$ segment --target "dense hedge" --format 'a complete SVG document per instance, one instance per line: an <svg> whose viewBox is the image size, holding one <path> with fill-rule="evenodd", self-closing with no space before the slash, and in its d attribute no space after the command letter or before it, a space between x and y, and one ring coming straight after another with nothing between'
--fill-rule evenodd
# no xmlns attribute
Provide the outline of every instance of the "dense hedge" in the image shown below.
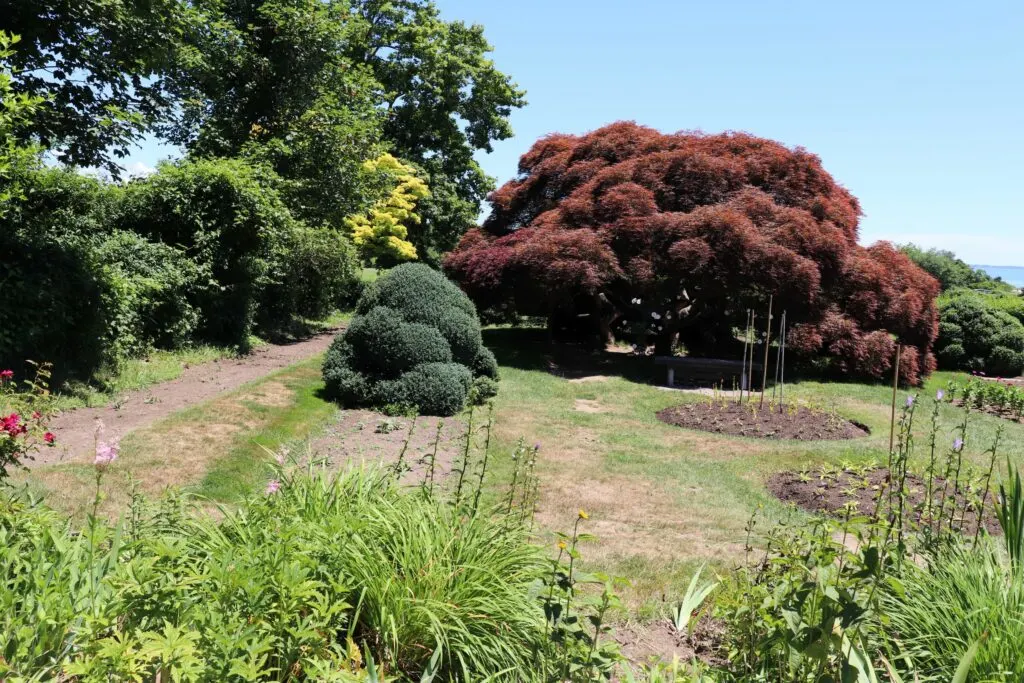
<svg viewBox="0 0 1024 683"><path fill-rule="evenodd" d="M357 306L357 314L346 332L337 337L326 355L323 370L328 393L347 406L404 404L427 414L451 415L460 411L470 399L482 401L496 394L497 364L492 353L483 346L479 321L472 303L465 294L438 272L423 264L406 264L396 268L367 288Z"/></svg>
<svg viewBox="0 0 1024 683"><path fill-rule="evenodd" d="M296 317L321 318L337 307L353 305L359 289L359 265L353 244L339 232L326 227L311 228L293 218L278 196L272 173L237 160L214 159L163 164L155 175L119 185L60 169L44 169L28 174L23 183L24 199L10 205L0 236L0 283L6 303L0 307L0 366L21 369L27 359L52 362L57 382L74 377L87 379L102 365L145 353L152 348L174 349L200 341L245 347L252 333L286 326Z"/></svg>
<svg viewBox="0 0 1024 683"><path fill-rule="evenodd" d="M964 290L955 290L940 299L940 321L937 347L940 366L945 369L978 371L993 375L1015 376L1024 371L1024 324L1003 309L995 297Z"/></svg>

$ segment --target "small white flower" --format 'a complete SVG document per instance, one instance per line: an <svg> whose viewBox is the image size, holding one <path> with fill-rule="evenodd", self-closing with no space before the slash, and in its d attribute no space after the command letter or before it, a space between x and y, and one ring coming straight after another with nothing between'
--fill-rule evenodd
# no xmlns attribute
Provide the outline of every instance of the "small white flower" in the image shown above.
<svg viewBox="0 0 1024 683"><path fill-rule="evenodd" d="M656 320L660 320L661 316L656 312L652 312L651 314L652 318Z"/></svg>

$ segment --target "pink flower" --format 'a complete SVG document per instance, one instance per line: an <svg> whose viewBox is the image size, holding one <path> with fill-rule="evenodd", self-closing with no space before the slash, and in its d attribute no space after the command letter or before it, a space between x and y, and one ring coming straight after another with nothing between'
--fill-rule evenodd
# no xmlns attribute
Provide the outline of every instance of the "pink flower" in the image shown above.
<svg viewBox="0 0 1024 683"><path fill-rule="evenodd" d="M281 484L277 479L269 481L265 491L265 495L271 495L276 493L280 490Z"/></svg>
<svg viewBox="0 0 1024 683"><path fill-rule="evenodd" d="M278 453L275 457L275 459L279 466L284 466L285 462L285 457L284 453Z"/></svg>
<svg viewBox="0 0 1024 683"><path fill-rule="evenodd" d="M12 370L8 369L0 371L0 380L8 380L13 378L14 374Z"/></svg>
<svg viewBox="0 0 1024 683"><path fill-rule="evenodd" d="M94 462L95 466L102 468L107 466L116 460L118 456L119 445L116 441L110 444L100 442L96 445L96 456Z"/></svg>
<svg viewBox="0 0 1024 683"><path fill-rule="evenodd" d="M50 432L46 432L43 438L46 444L53 445L55 442L56 438L54 434Z"/></svg>

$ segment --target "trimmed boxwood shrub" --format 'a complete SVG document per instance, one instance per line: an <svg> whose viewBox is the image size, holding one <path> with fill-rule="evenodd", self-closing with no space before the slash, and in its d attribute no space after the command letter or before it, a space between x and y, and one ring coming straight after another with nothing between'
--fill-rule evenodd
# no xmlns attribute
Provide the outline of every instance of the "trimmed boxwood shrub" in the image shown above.
<svg viewBox="0 0 1024 683"><path fill-rule="evenodd" d="M940 314L939 335L936 345L940 368L952 370L982 371L992 375L1016 375L1024 371L1024 325L1014 317L1000 308L993 297L967 290L955 290L940 299Z"/></svg>
<svg viewBox="0 0 1024 683"><path fill-rule="evenodd" d="M402 405L414 406L422 414L453 415L461 411L469 400L485 401L497 393L497 363L492 353L483 346L479 322L472 303L459 289L438 272L423 264L405 264L394 269L368 287L357 305L357 313L347 331L336 337L325 357L323 372L327 394L348 407Z"/></svg>

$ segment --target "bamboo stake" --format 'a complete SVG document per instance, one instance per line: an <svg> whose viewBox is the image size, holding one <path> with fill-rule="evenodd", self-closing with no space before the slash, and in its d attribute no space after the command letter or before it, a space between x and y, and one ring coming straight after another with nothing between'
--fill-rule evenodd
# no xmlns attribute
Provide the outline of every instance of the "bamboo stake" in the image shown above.
<svg viewBox="0 0 1024 683"><path fill-rule="evenodd" d="M897 343L894 373L893 388L891 410L890 441L889 445L890 455L893 451L894 445L895 426L896 418L896 406L901 355L901 345Z"/></svg>
<svg viewBox="0 0 1024 683"><path fill-rule="evenodd" d="M780 342L781 359L780 366L779 406L780 414L783 409L784 379L785 357L786 343L788 331L786 316L786 312L783 313L782 332Z"/></svg>
<svg viewBox="0 0 1024 683"><path fill-rule="evenodd" d="M762 382L760 400L760 407L763 407L767 378L767 371L769 355L770 327L772 319L773 295L770 295L768 314L766 323L765 347Z"/></svg>
<svg viewBox="0 0 1024 683"><path fill-rule="evenodd" d="M741 375L741 383L738 400L738 403L742 401L745 388L745 381L747 369L747 358L749 343L749 329L750 309L747 309L744 333L744 345L742 366Z"/></svg>

